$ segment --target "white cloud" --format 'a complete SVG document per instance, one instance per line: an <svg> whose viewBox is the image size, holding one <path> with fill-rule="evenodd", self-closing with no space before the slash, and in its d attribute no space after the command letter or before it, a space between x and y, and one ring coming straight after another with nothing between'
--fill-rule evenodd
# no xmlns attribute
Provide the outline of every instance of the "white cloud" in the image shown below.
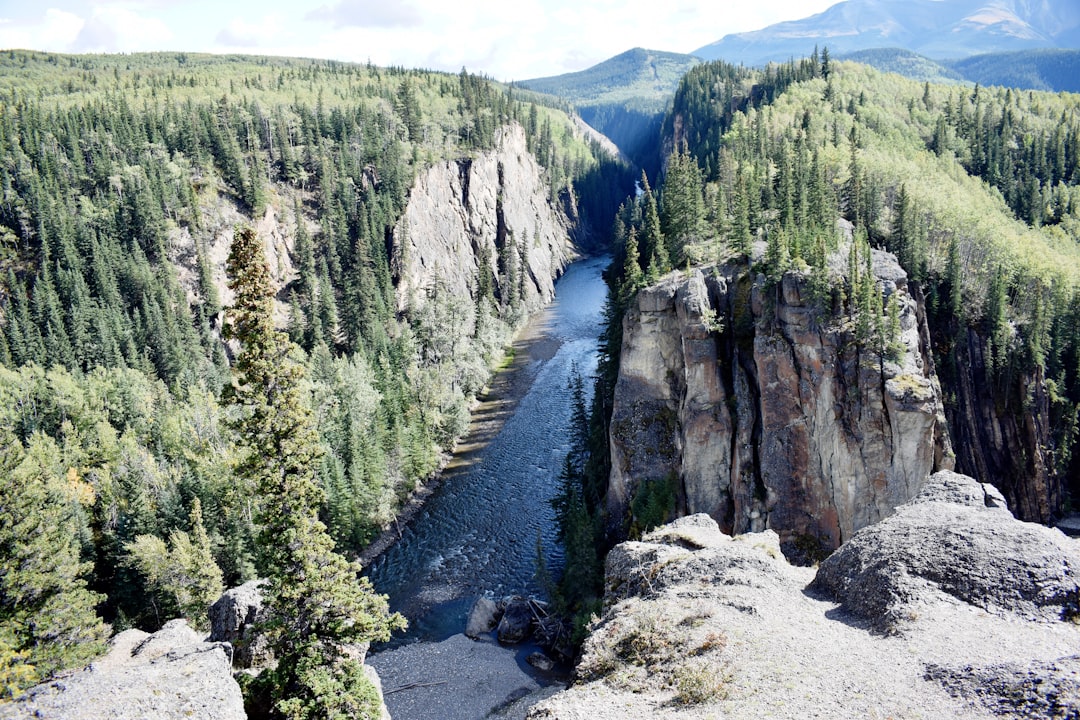
<svg viewBox="0 0 1080 720"><path fill-rule="evenodd" d="M16 20L5 18L0 22L0 48L16 48L61 51L69 49L85 24L77 14L49 7L38 20Z"/></svg>
<svg viewBox="0 0 1080 720"><path fill-rule="evenodd" d="M414 27L423 24L424 17L410 3L399 0L392 2L385 0L341 0L335 4L322 6L308 13L305 19L332 22L335 27L357 27L372 28Z"/></svg>
<svg viewBox="0 0 1080 720"><path fill-rule="evenodd" d="M115 6L95 6L90 18L82 28L70 49L77 52L133 52L166 49L184 49L181 47L167 47L173 39L173 34L165 23L159 18L143 16L125 7Z"/></svg>
<svg viewBox="0 0 1080 720"><path fill-rule="evenodd" d="M266 16L256 23L249 22L242 18L234 18L216 37L217 42L229 47L251 48L270 45L281 40L284 23L280 15L275 13Z"/></svg>

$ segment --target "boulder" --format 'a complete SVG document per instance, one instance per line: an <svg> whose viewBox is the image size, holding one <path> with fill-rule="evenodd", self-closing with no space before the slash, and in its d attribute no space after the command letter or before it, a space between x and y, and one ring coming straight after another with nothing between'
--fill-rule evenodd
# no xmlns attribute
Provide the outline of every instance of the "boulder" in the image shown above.
<svg viewBox="0 0 1080 720"><path fill-rule="evenodd" d="M174 620L152 635L135 629L122 632L113 639L109 653L82 671L36 686L0 710L0 717L66 720L146 720L241 720L246 718L240 687L233 678L231 668L231 648L227 643L206 641L182 620Z"/></svg>
<svg viewBox="0 0 1080 720"><path fill-rule="evenodd" d="M823 563L810 587L842 603L849 611L870 621L880 631L896 630L906 619L916 615L921 604L952 598L990 612L1018 615L1028 619L1059 620L1080 617L1080 547L1057 530L1013 519L997 490L957 473L942 471L930 477L925 487L912 501L899 507L896 514L873 526L863 529Z"/></svg>
<svg viewBox="0 0 1080 720"><path fill-rule="evenodd" d="M1051 662L1037 662L1023 663L1009 662L990 665L953 667L929 664L926 671L926 679L940 683L951 695L990 710L995 716L1026 718L1080 718L1080 655L1073 655Z"/></svg>
<svg viewBox="0 0 1080 720"><path fill-rule="evenodd" d="M268 648L266 638L257 629L258 624L266 620L261 588L265 580L254 580L228 590L208 609L211 626L210 640L216 642L229 642L234 648L233 664L237 669L256 669L268 666L273 658Z"/></svg>
<svg viewBox="0 0 1080 720"><path fill-rule="evenodd" d="M499 642L509 644L516 644L524 641L531 635L533 622L536 618L536 614L530 600L519 596L515 596L506 600L506 606L497 628L497 635Z"/></svg>
<svg viewBox="0 0 1080 720"><path fill-rule="evenodd" d="M539 652L533 652L525 660L533 667L544 672L550 672L554 667L554 661L543 653Z"/></svg>
<svg viewBox="0 0 1080 720"><path fill-rule="evenodd" d="M464 634L468 637L475 640L482 634L489 632L495 628L498 623L499 611L497 604L490 598L482 596L476 600L469 614Z"/></svg>

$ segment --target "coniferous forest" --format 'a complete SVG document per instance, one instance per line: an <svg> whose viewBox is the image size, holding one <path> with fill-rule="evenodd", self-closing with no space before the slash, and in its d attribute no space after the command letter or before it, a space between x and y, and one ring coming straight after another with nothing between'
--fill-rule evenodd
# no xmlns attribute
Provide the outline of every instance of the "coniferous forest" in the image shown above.
<svg viewBox="0 0 1080 720"><path fill-rule="evenodd" d="M643 483L625 518L607 517L604 497L610 472L609 427L622 338L622 317L638 290L670 271L713 263L740 262L774 285L789 270L801 274L822 315L850 316L855 341L883 360L889 357L899 332L897 309L872 290L871 247L895 253L917 295L925 298L934 356L959 469L1020 497L1013 510L1030 521L1048 522L1075 507L1080 472L1075 451L1080 400L1080 106L1076 95L922 83L853 63L831 61L827 49L805 59L756 70L717 61L690 68L677 88L660 140L667 156L658 189L642 175L639 195L623 204L613 224L614 259L606 327L589 422L578 424L578 442L567 461L557 508L565 541L567 574L557 596L576 617L579 631L602 605L604 549L675 517L679 495L674 482ZM1046 443L1030 452L1002 453L971 419L978 406L1027 430L1046 422ZM837 217L853 223L855 244L843 286L829 286L826 264L839 243ZM1022 496L1024 480L1045 492L1038 500Z"/></svg>
<svg viewBox="0 0 1080 720"><path fill-rule="evenodd" d="M326 633L297 638L296 628L277 628L272 641L293 672L265 690L283 713L298 717L339 692L313 679L303 662L330 665L344 660L323 655L339 641L376 639L397 622L368 590L343 587L343 578L358 569L347 562L391 519L416 485L430 477L465 426L468 406L523 317L514 302L487 293L453 340L463 349L447 360L429 346L440 341L440 309L434 301L418 312L398 312L390 242L416 173L439 160L467 157L492 148L499 127L517 122L543 168L553 201L572 209L581 226L607 227L612 195L626 196L626 171L577 134L560 102L474 76L303 60L189 55L70 56L12 50L0 55L0 451L5 509L0 548L20 569L0 576L0 677L5 695L95 657L109 634L132 626L151 630L178 615L205 627L207 606L226 588L257 576L271 579L271 603ZM234 235L233 252L270 218L293 240L278 258L214 257L214 238ZM337 557L321 585L304 570L318 556ZM281 537L299 538L301 549L274 550ZM324 617L323 600L344 615Z"/></svg>

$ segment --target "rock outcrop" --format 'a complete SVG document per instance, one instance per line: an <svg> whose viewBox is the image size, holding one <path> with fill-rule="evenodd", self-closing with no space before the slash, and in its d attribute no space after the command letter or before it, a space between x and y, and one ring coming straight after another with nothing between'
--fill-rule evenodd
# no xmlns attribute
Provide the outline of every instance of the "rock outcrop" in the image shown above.
<svg viewBox="0 0 1080 720"><path fill-rule="evenodd" d="M1043 527L1022 543L985 544L981 553L956 557L942 549L935 557L944 575L978 578L979 591L953 595L921 577L908 578L902 590L905 612L897 615L889 603L853 610L814 590L832 570L814 569L790 565L780 552L778 536L771 531L728 537L704 514L681 518L646 535L642 541L621 543L608 555L603 613L585 643L572 688L531 708L531 720L573 720L596 717L701 719L907 717L971 719L1048 717L1068 718L1080 716L1076 651L1080 644L1080 626L1055 612L1035 612L1022 596L1031 583L1050 578L1060 587L1078 582L1076 558L1080 543ZM896 520L918 509L933 538L955 536L957 545L978 539L990 519L1007 536L1027 537L1034 527L1015 520L998 504L1001 496L966 478L943 472L930 479L917 500L897 511ZM850 582L880 566L903 577L905 569L891 566L889 558L935 554L925 534L905 532L896 522L887 543L876 530L885 523L858 532L847 544L862 548L857 563L837 563L836 571ZM986 598L1018 598L1013 610L987 609ZM1030 579L1008 576L1002 569L1016 564L1019 551ZM885 622L894 632L877 632Z"/></svg>
<svg viewBox="0 0 1080 720"><path fill-rule="evenodd" d="M873 274L883 297L896 297L901 327L897 355L885 363L855 340L855 324L845 311L812 301L808 275L790 270L774 285L742 263L673 273L639 292L625 315L621 359L610 432L612 468L607 497L609 516L621 521L643 483L673 482L679 499L679 514L708 513L725 531L737 533L774 528L787 551L835 548L861 528L881 520L919 491L922 481L935 469L951 467L951 452L924 318L908 291L906 275L891 255L873 250ZM831 264L846 268L847 242ZM832 283L843 282L834 269Z"/></svg>
<svg viewBox="0 0 1080 720"><path fill-rule="evenodd" d="M174 620L152 635L135 629L122 632L113 639L109 653L83 670L33 688L10 704L0 707L0 716L7 718L37 718L59 720L142 720L242 720L246 717L241 690L231 673L231 648L227 643L206 642L182 620Z"/></svg>
<svg viewBox="0 0 1080 720"><path fill-rule="evenodd" d="M228 590L208 609L211 624L210 641L229 642L233 649L233 666L238 669L265 668L274 661L266 637L258 631L258 623L266 621L261 588L265 580L252 580L245 584Z"/></svg>
<svg viewBox="0 0 1080 720"><path fill-rule="evenodd" d="M822 563L811 588L825 593L842 604L847 610L872 622L879 630L888 631L917 611L930 593L939 593L988 612L1009 613L1026 618L1060 620L1080 617L1080 545L1056 529L1014 520L1000 492L969 477L948 471L936 473L912 501L898 508L896 514L860 532Z"/></svg>
<svg viewBox="0 0 1080 720"><path fill-rule="evenodd" d="M406 210L394 231L393 258L399 310L424 301L427 292L439 287L458 297L475 297L481 272L493 282L496 297L508 299L505 293L516 292L527 311L537 308L554 298L554 283L575 254L569 235L569 220L552 198L543 170L527 148L524 130L515 122L496 131L496 149L472 158L441 162L420 173L411 189Z"/></svg>

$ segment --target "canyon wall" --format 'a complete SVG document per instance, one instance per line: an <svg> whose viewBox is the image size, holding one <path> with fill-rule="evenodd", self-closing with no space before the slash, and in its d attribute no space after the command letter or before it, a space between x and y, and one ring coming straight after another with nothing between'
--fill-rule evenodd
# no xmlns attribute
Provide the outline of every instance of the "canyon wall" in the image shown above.
<svg viewBox="0 0 1080 720"><path fill-rule="evenodd" d="M515 123L497 130L496 149L473 157L438 163L420 173L411 189L407 209L395 228L393 258L400 311L423 301L427 293L439 286L455 295L475 297L482 267L490 275L496 297L508 302L508 293L516 292L526 311L540 307L554 298L554 282L576 254L569 234L570 223L560 206L553 201L544 171L527 148L524 130Z"/></svg>
<svg viewBox="0 0 1080 720"><path fill-rule="evenodd" d="M612 468L607 496L609 516L616 523L630 518L633 498L647 482L674 485L678 514L708 513L729 534L775 529L786 549L814 553L834 549L860 529L880 520L916 494L933 470L952 467L952 455L924 314L909 292L906 275L890 254L872 251L874 282L886 300L895 294L901 327L891 359L881 362L878 354L856 340L855 322L834 295L832 308L810 299L809 274L792 271L772 283L742 262L672 273L639 292L625 315L622 352L610 433ZM849 241L832 260L834 285L844 280L835 269L846 267Z"/></svg>

